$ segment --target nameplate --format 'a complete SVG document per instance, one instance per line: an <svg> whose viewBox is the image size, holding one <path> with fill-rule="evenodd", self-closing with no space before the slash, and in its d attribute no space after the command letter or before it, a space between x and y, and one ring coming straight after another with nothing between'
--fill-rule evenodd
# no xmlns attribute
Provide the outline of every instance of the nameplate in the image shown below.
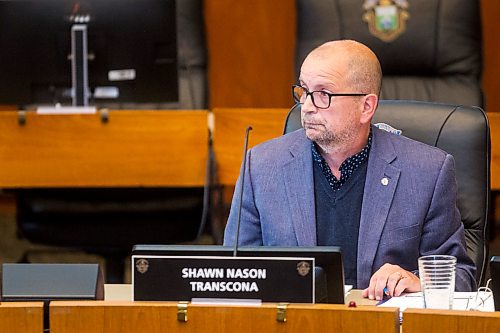
<svg viewBox="0 0 500 333"><path fill-rule="evenodd" d="M314 272L315 262L314 258L278 257L234 257L212 256L157 256L133 255L132 260L133 300L138 301L190 301L194 299L256 299L265 302L279 302L314 303Z"/></svg>

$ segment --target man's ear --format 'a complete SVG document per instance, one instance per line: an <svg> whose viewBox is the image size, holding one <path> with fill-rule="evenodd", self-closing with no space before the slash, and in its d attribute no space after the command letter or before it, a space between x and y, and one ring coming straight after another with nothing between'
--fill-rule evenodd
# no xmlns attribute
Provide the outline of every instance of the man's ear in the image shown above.
<svg viewBox="0 0 500 333"><path fill-rule="evenodd" d="M362 111L360 120L363 124L371 122L371 120L373 116L378 105L378 99L377 95L373 94L369 94L365 96L364 96L362 108Z"/></svg>

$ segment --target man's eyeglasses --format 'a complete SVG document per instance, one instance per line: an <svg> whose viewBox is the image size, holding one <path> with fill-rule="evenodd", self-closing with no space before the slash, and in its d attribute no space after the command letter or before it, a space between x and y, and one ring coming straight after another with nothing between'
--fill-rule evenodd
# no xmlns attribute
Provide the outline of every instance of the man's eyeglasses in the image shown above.
<svg viewBox="0 0 500 333"><path fill-rule="evenodd" d="M360 93L330 93L323 91L312 91L310 92L305 88L299 85L292 85L292 94L295 102L297 103L304 104L307 98L307 96L311 96L311 99L314 106L320 109L326 109L330 107L332 97L339 96L365 96L368 94Z"/></svg>

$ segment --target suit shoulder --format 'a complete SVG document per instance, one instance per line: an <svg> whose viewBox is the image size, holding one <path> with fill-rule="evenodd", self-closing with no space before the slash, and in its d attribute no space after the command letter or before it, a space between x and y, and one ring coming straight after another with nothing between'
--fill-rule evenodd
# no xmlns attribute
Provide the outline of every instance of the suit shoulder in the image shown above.
<svg viewBox="0 0 500 333"><path fill-rule="evenodd" d="M306 138L304 129L298 129L298 130L269 140L259 144L255 146L251 149L253 157L258 156L266 159L269 158L278 160L282 157L289 156L289 148L294 147L304 148L310 146L310 141Z"/></svg>
<svg viewBox="0 0 500 333"><path fill-rule="evenodd" d="M421 157L422 154L428 157L433 157L439 159L443 159L449 154L443 150L437 147L433 146L427 144L410 138L403 135L396 135L382 130L380 135L385 137L392 142L395 148L398 153L406 153L416 157Z"/></svg>

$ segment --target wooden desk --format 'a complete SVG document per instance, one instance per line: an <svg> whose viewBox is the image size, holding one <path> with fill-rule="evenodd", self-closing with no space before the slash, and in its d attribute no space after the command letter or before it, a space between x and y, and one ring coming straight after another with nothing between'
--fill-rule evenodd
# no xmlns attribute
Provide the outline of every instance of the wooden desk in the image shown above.
<svg viewBox="0 0 500 333"><path fill-rule="evenodd" d="M50 317L51 333L90 332L124 333L133 332L146 332L150 333L169 332L275 332L299 333L308 332L392 332L399 332L399 312L397 308L388 308L366 307L349 308L344 305L328 305L322 304L310 305L290 304L286 310L286 323L277 322L277 304L267 303L259 307L237 306L217 306L195 305L189 304L187 308L187 322L177 321L178 303L170 302L101 302L67 301L65 302L52 302L50 308Z"/></svg>
<svg viewBox="0 0 500 333"><path fill-rule="evenodd" d="M43 333L43 302L0 302L0 332L11 333Z"/></svg>
<svg viewBox="0 0 500 333"><path fill-rule="evenodd" d="M219 183L223 185L234 185L238 177L242 160L244 143L245 129L251 125L253 129L250 133L248 148L267 140L282 135L286 116L289 110L288 108L263 109L227 108L216 108L212 110L215 119L214 126L214 150L216 158L218 171Z"/></svg>
<svg viewBox="0 0 500 333"><path fill-rule="evenodd" d="M102 123L99 115L38 115L33 112L27 112L25 125L18 124L18 112L0 112L0 188L47 187L61 187L180 186L203 186L205 182L205 166L208 149L208 138L207 111L202 110L184 111L109 111L109 122Z"/></svg>
<svg viewBox="0 0 500 333"><path fill-rule="evenodd" d="M402 328L403 333L434 333L453 332L468 333L491 332L500 332L500 312L459 311L449 311L425 309L406 309L404 313Z"/></svg>
<svg viewBox="0 0 500 333"><path fill-rule="evenodd" d="M6 111L0 112L0 188L104 186L203 186L205 179L205 164L207 156L207 110L181 111L120 111L109 111L109 123L101 123L99 115L54 115L42 116L28 111L25 126L18 125L18 112ZM282 134L285 119L289 108L266 109L246 108L214 108L213 113L215 119L214 132L214 146L219 172L219 180L222 185L234 185L240 169L245 130L251 124L254 130L250 133L249 147ZM492 153L491 170L491 190L500 190L500 113L488 113L491 130Z"/></svg>
<svg viewBox="0 0 500 333"><path fill-rule="evenodd" d="M318 304L314 305L298 304L289 304L286 309L286 323L279 322L277 304L266 303L259 307L241 306L212 306L187 304L187 322L178 321L178 302L84 301L53 301L50 307L50 324L52 333L92 332L122 333L135 332L209 332L301 332L400 332L399 323L399 312L397 308L384 308L368 306L360 306L351 309L344 305ZM404 333L431 333L454 332L471 333L500 331L500 312L452 311L421 309L407 309L404 313L404 319L400 330ZM19 333L43 333L43 303L36 302L2 302L0 306L0 332Z"/></svg>

